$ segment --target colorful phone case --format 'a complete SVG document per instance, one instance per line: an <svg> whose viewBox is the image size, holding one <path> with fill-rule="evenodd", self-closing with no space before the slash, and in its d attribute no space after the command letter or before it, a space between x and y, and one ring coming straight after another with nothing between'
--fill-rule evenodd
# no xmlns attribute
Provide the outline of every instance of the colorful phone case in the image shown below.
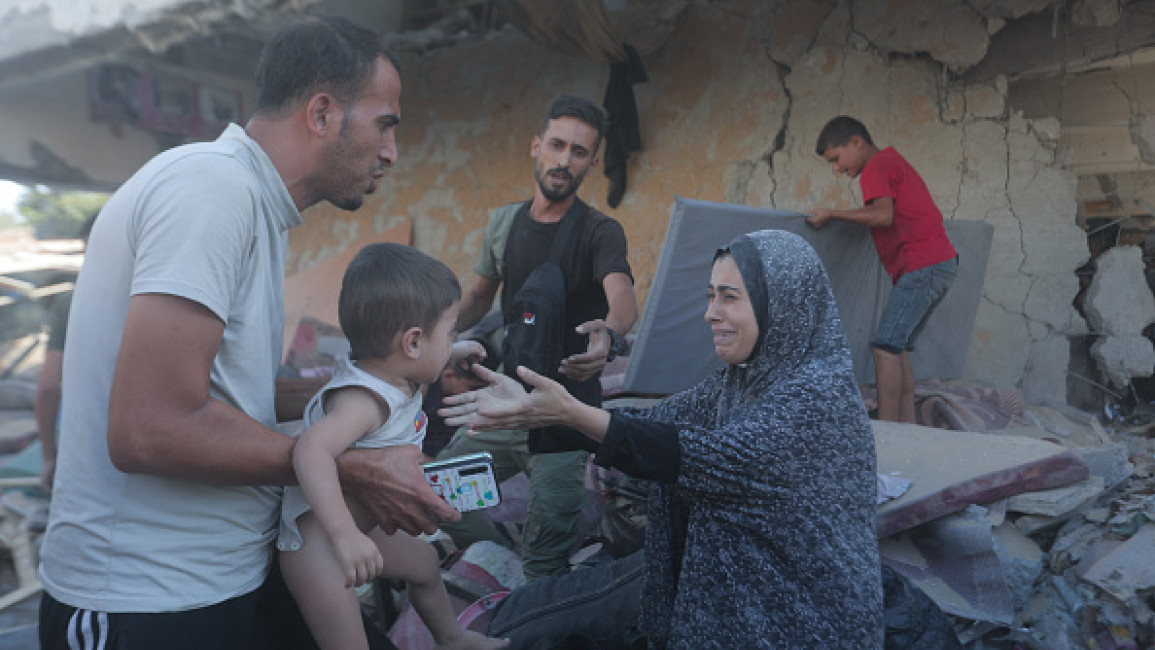
<svg viewBox="0 0 1155 650"><path fill-rule="evenodd" d="M425 476L434 491L456 509L465 512L496 506L502 501L491 458L488 454L476 454L469 456L431 463L425 466Z"/></svg>

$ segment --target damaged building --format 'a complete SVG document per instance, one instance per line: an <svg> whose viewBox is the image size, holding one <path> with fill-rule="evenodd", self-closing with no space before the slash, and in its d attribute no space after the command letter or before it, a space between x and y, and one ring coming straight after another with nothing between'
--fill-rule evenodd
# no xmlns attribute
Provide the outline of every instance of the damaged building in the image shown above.
<svg viewBox="0 0 1155 650"><path fill-rule="evenodd" d="M967 647L1073 647L1126 648L1155 643L1155 567L1146 553L1155 527L1149 422L1155 421L1155 348L1152 344L1155 190L1155 2L1147 0L585 0L569 3L492 0L6 0L0 11L0 178L61 189L113 190L155 153L181 143L212 138L230 121L243 121L255 103L251 75L263 41L284 19L310 10L343 14L380 32L404 63L399 158L380 190L353 213L318 204L291 233L287 273L286 355L302 319L326 319L335 309L334 281L359 245L384 240L410 243L469 279L492 208L526 197L530 138L548 99L565 92L600 99L613 92L632 97L639 141L623 144L623 166L588 177L583 198L624 225L641 309L653 300L667 228L679 198L788 212L861 206L858 183L836 176L813 148L826 120L845 113L864 121L877 143L894 146L920 171L946 220L989 223L991 237L959 373L929 378L920 397L937 402L940 419L916 431L878 427L879 444L914 445L969 468L957 482L900 495L888 507L922 517L894 517L883 544L885 558L914 566L937 537L980 541L960 552L1002 576L967 588L938 584L934 570L911 576L950 615ZM967 454L982 446L1024 455L1019 463L992 469ZM976 491L945 507L936 495L992 477L1005 490ZM917 467L880 453L879 473L911 478ZM956 451L931 426L980 436ZM1061 453L1071 464L1060 472L1053 463Z"/></svg>

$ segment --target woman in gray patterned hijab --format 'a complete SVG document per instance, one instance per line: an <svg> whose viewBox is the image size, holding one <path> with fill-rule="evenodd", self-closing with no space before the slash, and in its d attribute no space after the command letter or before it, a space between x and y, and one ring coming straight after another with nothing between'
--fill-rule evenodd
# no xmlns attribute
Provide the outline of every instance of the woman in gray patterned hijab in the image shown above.
<svg viewBox="0 0 1155 650"><path fill-rule="evenodd" d="M596 462L654 482L646 534L646 572L641 623L652 648L871 648L883 645L882 590L874 518L876 484L874 438L852 374L850 356L825 270L809 245L797 235L768 229L739 237L715 256L706 315L714 335L715 351L728 364L695 386L649 408L606 411L579 403L555 383L523 369L520 376L536 388L527 396L517 383L488 372L493 387L459 397L450 414L474 430L552 425L573 426L591 439Z"/></svg>

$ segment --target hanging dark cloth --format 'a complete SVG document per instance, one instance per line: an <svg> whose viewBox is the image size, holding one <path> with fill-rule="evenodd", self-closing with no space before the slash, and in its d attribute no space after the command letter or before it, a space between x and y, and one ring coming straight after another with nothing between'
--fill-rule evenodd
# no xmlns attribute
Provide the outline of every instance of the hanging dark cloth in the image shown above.
<svg viewBox="0 0 1155 650"><path fill-rule="evenodd" d="M647 82L648 77L640 56L635 48L627 43L622 45L628 55L624 61L612 63L610 75L605 94L603 105L608 114L609 124L605 139L604 172L610 182L606 202L615 209L620 204L627 187L627 164L629 152L641 150L641 141L637 107L632 84Z"/></svg>

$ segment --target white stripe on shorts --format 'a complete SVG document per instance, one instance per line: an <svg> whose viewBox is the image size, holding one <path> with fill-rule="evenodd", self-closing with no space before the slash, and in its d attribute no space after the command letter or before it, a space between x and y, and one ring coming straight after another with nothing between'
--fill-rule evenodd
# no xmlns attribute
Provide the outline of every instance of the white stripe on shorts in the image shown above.
<svg viewBox="0 0 1155 650"><path fill-rule="evenodd" d="M105 650L108 636L108 614L103 612L93 612L85 610L77 609L69 621L67 636L68 643L70 650ZM93 617L95 614L95 635Z"/></svg>

